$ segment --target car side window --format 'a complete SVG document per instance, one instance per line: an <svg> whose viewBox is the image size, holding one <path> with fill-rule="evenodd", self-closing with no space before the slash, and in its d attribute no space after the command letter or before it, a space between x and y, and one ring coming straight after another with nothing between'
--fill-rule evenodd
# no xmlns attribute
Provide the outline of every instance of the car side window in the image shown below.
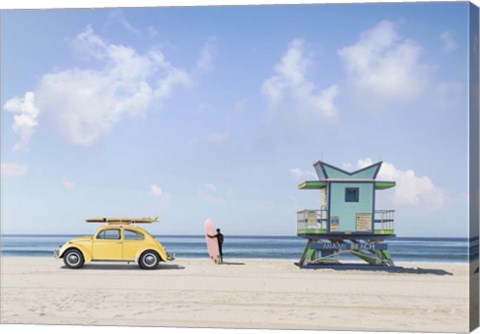
<svg viewBox="0 0 480 334"><path fill-rule="evenodd" d="M108 230L104 230L97 235L97 239L112 240L120 240L120 230L118 229L106 229Z"/></svg>
<svg viewBox="0 0 480 334"><path fill-rule="evenodd" d="M145 236L141 233L136 231L124 229L124 240L144 240L145 238Z"/></svg>

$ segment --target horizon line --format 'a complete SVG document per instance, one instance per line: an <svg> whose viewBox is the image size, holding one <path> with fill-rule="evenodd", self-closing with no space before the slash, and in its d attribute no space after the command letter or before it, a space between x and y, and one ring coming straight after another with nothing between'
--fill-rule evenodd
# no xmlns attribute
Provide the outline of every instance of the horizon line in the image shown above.
<svg viewBox="0 0 480 334"><path fill-rule="evenodd" d="M0 233L0 237L4 237L18 236L22 237L35 236L82 236L87 233L46 233L42 234L26 233ZM478 236L435 236L413 235L408 235L400 236L396 236L388 239L392 240L396 238L420 238L453 239L468 239L466 240L478 239ZM295 235L267 235L259 234L255 235L239 234L227 234L227 236L238 237L256 237L260 238L265 237L296 237L304 239L305 238ZM149 233L154 236L171 237L204 237L204 234L163 234Z"/></svg>

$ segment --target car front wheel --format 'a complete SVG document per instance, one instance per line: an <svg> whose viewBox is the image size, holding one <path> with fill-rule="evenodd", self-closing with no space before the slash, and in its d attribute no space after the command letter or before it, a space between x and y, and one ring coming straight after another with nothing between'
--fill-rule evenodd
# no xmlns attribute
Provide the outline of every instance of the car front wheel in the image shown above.
<svg viewBox="0 0 480 334"><path fill-rule="evenodd" d="M158 266L158 265L160 261L159 257L157 253L153 251L145 251L140 257L139 262L139 266L143 269L153 269Z"/></svg>
<svg viewBox="0 0 480 334"><path fill-rule="evenodd" d="M83 266L84 262L84 258L82 253L79 250L75 249L70 249L72 250L67 250L63 257L64 262L66 266L72 269L77 269Z"/></svg>

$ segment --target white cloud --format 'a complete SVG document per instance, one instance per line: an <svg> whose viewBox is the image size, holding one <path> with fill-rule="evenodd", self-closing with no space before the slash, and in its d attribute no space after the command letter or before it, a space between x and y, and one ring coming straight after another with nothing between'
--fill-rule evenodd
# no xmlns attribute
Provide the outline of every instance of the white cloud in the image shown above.
<svg viewBox="0 0 480 334"><path fill-rule="evenodd" d="M217 53L216 39L214 38L210 38L204 45L201 51L200 56L197 62L196 67L199 71L201 71L205 72L213 70L214 66L214 59Z"/></svg>
<svg viewBox="0 0 480 334"><path fill-rule="evenodd" d="M229 189L229 190L225 192L220 190L214 183L208 182L203 185L201 189L197 192L197 195L201 197L204 200L210 202L222 202L232 197L234 193L234 189Z"/></svg>
<svg viewBox="0 0 480 334"><path fill-rule="evenodd" d="M29 168L25 165L15 163L7 162L2 162L0 163L1 169L1 176L4 177L17 177L22 176L26 174Z"/></svg>
<svg viewBox="0 0 480 334"><path fill-rule="evenodd" d="M232 189L229 189L226 193L227 198L231 199L234 195L235 193L236 192Z"/></svg>
<svg viewBox="0 0 480 334"><path fill-rule="evenodd" d="M152 200L150 204L154 209L159 210L164 210L170 207L172 198L171 194L167 192L158 185L153 183L150 187L149 193L152 198Z"/></svg>
<svg viewBox="0 0 480 334"><path fill-rule="evenodd" d="M289 170L290 174L296 179L309 180L314 179L318 179L318 177L316 173L315 172L307 171L303 170L299 168L293 168Z"/></svg>
<svg viewBox="0 0 480 334"><path fill-rule="evenodd" d="M447 192L443 189L435 185L428 176L419 176L411 169L404 171L398 169L391 163L383 162L376 180L395 181L396 184L393 195L393 202L397 205L402 205L421 206L428 210L437 210L443 208L447 202ZM370 159L365 159L357 162L359 168L363 168L373 164L374 162Z"/></svg>
<svg viewBox="0 0 480 334"><path fill-rule="evenodd" d="M352 172L354 167L353 168L353 164L351 163L342 163L342 167L341 168L346 171Z"/></svg>
<svg viewBox="0 0 480 334"><path fill-rule="evenodd" d="M28 144L38 124L37 119L40 111L35 106L35 96L33 92L26 92L23 98L15 97L7 101L3 106L4 110L15 113L12 128L15 134L17 134L20 138L19 142L13 147L14 150L23 151L28 150Z"/></svg>
<svg viewBox="0 0 480 334"><path fill-rule="evenodd" d="M122 10L120 9L115 9L109 13L108 18L107 25L110 24L117 23L121 25L125 30L137 36L137 37L141 37L142 33L137 29L126 19L124 14Z"/></svg>
<svg viewBox="0 0 480 334"><path fill-rule="evenodd" d="M440 38L442 42L442 49L446 52L451 52L456 50L457 48L457 44L453 34L450 32L446 31L441 33Z"/></svg>
<svg viewBox="0 0 480 334"><path fill-rule="evenodd" d="M213 105L209 103L202 103L198 106L197 110L199 114L206 114L212 112L214 109Z"/></svg>
<svg viewBox="0 0 480 334"><path fill-rule="evenodd" d="M353 91L353 96L357 99L357 103L365 104L371 109L378 109L391 103L412 101L421 95L428 84L431 68L420 61L422 49L418 44L411 40L401 38L395 28L394 24L389 21L382 21L372 29L362 32L360 38L355 44L343 48L338 51L338 55L343 59Z"/></svg>
<svg viewBox="0 0 480 334"><path fill-rule="evenodd" d="M95 62L95 69L83 69L75 68L44 74L33 94L27 93L24 101L31 102L30 112L22 111L30 117L21 135L21 144L26 145L31 136L32 131L26 131L36 126L35 120L40 111L40 117L46 117L56 130L62 133L68 141L74 144L87 146L94 143L117 123L127 117L141 116L153 104L158 105L172 94L174 89L191 85L191 76L186 70L173 66L159 49L152 49L144 54L140 54L135 50L127 46L109 43L95 33L90 26L70 41L73 49L82 54L89 60ZM11 108L20 101L13 99L5 108ZM36 99L33 107L33 95Z"/></svg>
<svg viewBox="0 0 480 334"><path fill-rule="evenodd" d="M303 112L297 116L307 119L306 118L316 117L331 118L336 115L336 109L334 100L338 94L338 86L332 85L325 89L320 91L316 88L314 83L307 78L309 67L311 61L305 50L304 42L300 39L296 39L291 42L287 51L279 62L274 68L275 72L274 76L264 81L262 88L263 94L267 96L271 102L273 107L278 107L281 101L288 100L293 101L297 108L297 111Z"/></svg>
<svg viewBox="0 0 480 334"><path fill-rule="evenodd" d="M152 26L149 26L148 28L148 32L150 37L155 37L159 35L158 31Z"/></svg>
<svg viewBox="0 0 480 334"><path fill-rule="evenodd" d="M467 102L468 98L467 90L464 83L460 82L452 81L447 82L438 82L434 88L432 95L433 96L431 104L433 109L455 113L459 110L463 109Z"/></svg>
<svg viewBox="0 0 480 334"><path fill-rule="evenodd" d="M230 135L228 132L214 132L216 133L211 133L200 137L195 139L194 143L206 144L219 145L225 143L228 139Z"/></svg>
<svg viewBox="0 0 480 334"><path fill-rule="evenodd" d="M244 111L247 105L247 99L243 98L238 100L234 103L234 108L235 112L239 113Z"/></svg>
<svg viewBox="0 0 480 334"><path fill-rule="evenodd" d="M157 184L152 184L150 187L150 195L155 196L161 196L163 192L160 186L156 185Z"/></svg>
<svg viewBox="0 0 480 334"><path fill-rule="evenodd" d="M218 193L218 189L216 185L212 183L205 183L202 188L202 189L198 191L198 193L201 197L205 198L209 198L217 195Z"/></svg>
<svg viewBox="0 0 480 334"><path fill-rule="evenodd" d="M64 188L69 189L74 189L76 185L75 182L64 179L63 178L62 183L64 187Z"/></svg>

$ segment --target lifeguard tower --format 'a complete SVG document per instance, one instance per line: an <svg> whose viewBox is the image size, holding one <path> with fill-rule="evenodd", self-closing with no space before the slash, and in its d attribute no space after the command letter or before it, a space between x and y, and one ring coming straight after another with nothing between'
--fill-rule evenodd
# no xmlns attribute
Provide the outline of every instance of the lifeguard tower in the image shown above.
<svg viewBox="0 0 480 334"><path fill-rule="evenodd" d="M394 264L385 239L394 238L394 210L376 210L375 205L376 191L395 187L395 181L377 181L376 178L380 169L382 161L354 172L348 172L318 160L314 165L319 180L302 182L298 189L315 190L320 190L320 210L305 210L297 212L297 235L307 239L305 250L298 264L301 267L318 267L322 265L334 265L345 264L344 258L351 258L355 256L374 266L393 266Z"/></svg>

